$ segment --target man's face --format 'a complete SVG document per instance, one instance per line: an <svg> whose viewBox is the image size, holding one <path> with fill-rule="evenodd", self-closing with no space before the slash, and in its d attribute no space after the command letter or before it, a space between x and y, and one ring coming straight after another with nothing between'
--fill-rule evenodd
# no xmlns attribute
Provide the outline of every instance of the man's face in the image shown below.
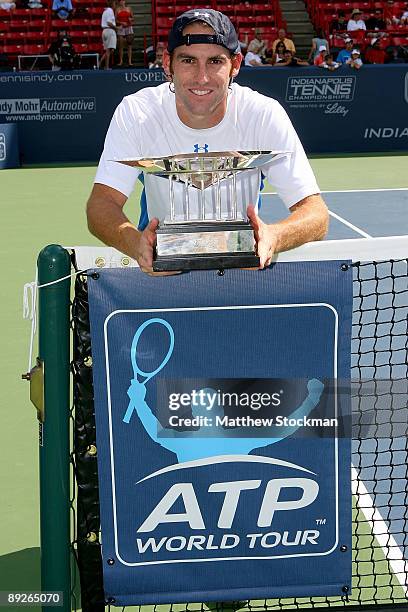
<svg viewBox="0 0 408 612"><path fill-rule="evenodd" d="M282 40L284 39L286 35L286 31L283 29L279 29L278 33L278 37Z"/></svg>
<svg viewBox="0 0 408 612"><path fill-rule="evenodd" d="M351 50L353 43L351 42L347 42L346 44L346 48L347 50Z"/></svg>
<svg viewBox="0 0 408 612"><path fill-rule="evenodd" d="M190 127L198 129L203 129L217 125L226 114L228 89L230 78L237 75L242 59L240 54L231 58L228 50L221 46L212 44L193 44L188 46L184 45L176 48L171 58L166 49L163 55L163 64L165 72L172 75L175 91L177 112L181 120ZM213 30L205 24L195 22L185 27L183 34L214 34Z"/></svg>

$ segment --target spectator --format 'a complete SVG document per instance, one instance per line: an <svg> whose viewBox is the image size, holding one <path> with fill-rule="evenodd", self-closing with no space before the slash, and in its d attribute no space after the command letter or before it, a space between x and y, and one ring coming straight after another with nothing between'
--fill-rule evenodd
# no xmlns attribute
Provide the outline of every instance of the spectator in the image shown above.
<svg viewBox="0 0 408 612"><path fill-rule="evenodd" d="M353 42L351 38L347 38L346 40L345 38L345 48L340 51L336 59L340 64L345 64L347 60L351 57L351 53L353 44Z"/></svg>
<svg viewBox="0 0 408 612"><path fill-rule="evenodd" d="M340 62L335 62L332 54L326 54L324 61L321 65L321 67L331 71L337 70L340 66Z"/></svg>
<svg viewBox="0 0 408 612"><path fill-rule="evenodd" d="M282 41L286 49L291 51L294 55L296 53L296 49L294 44L292 40L287 38L286 37L286 33L285 29L282 28L278 30L278 38L273 42L272 47L272 52L275 53L275 50L278 43Z"/></svg>
<svg viewBox="0 0 408 612"><path fill-rule="evenodd" d="M254 37L251 41L247 42L247 51L250 43L254 41L261 43L261 47L259 49L258 54L262 57L265 55L267 46L266 47L266 43L262 38L262 36L259 29L255 29L254 33Z"/></svg>
<svg viewBox="0 0 408 612"><path fill-rule="evenodd" d="M157 47L156 54L156 55L153 61L149 62L148 67L151 68L162 68L163 57L164 45L163 43L159 43Z"/></svg>
<svg viewBox="0 0 408 612"><path fill-rule="evenodd" d="M367 30L378 31L382 31L386 29L386 25L381 8L376 8L374 14L375 15L370 16L366 21L366 26Z"/></svg>
<svg viewBox="0 0 408 612"><path fill-rule="evenodd" d="M394 5L394 0L387 0L387 3L384 10L384 18L387 26L388 25L396 25L399 23L398 12L398 8Z"/></svg>
<svg viewBox="0 0 408 612"><path fill-rule="evenodd" d="M259 54L264 47L263 42L255 39L253 39L248 46L248 50L245 56L244 65L248 67L271 67L271 64L264 64L260 55Z"/></svg>
<svg viewBox="0 0 408 612"><path fill-rule="evenodd" d="M317 31L317 36L312 39L312 45L311 49L309 53L308 59L310 63L314 63L317 57L319 57L320 51L319 51L321 47L325 47L326 53L330 52L329 51L329 44L327 40L324 36L323 30L319 29Z"/></svg>
<svg viewBox="0 0 408 612"><path fill-rule="evenodd" d="M276 44L275 52L272 57L272 64L274 65L285 61L284 52L285 54L286 48L283 42L279 41L277 45Z"/></svg>
<svg viewBox="0 0 408 612"><path fill-rule="evenodd" d="M407 2L405 9L405 10L402 14L401 18L400 19L400 24L403 25L408 25L408 4Z"/></svg>
<svg viewBox="0 0 408 612"><path fill-rule="evenodd" d="M337 18L333 20L330 24L329 28L331 34L340 34L347 31L347 21L345 17L345 14L343 10L339 10L337 14Z"/></svg>
<svg viewBox="0 0 408 612"><path fill-rule="evenodd" d="M350 68L354 69L359 70L363 64L363 63L360 56L360 51L357 49L353 49L350 57L345 63L350 66Z"/></svg>
<svg viewBox="0 0 408 612"><path fill-rule="evenodd" d="M399 55L399 49L396 47L390 47L389 50L388 56L386 61L387 65L388 63L393 64L398 64L405 63L405 59Z"/></svg>
<svg viewBox="0 0 408 612"><path fill-rule="evenodd" d="M368 48L365 53L365 57L366 61L370 64L384 64L386 60L387 56L384 50L380 49L380 38L372 38L371 44Z"/></svg>
<svg viewBox="0 0 408 612"><path fill-rule="evenodd" d="M53 0L52 9L54 17L57 17L63 20L67 20L72 16L73 8L71 0Z"/></svg>
<svg viewBox="0 0 408 612"><path fill-rule="evenodd" d="M63 70L71 70L79 67L79 57L76 53L66 29L59 30L59 32L56 40L52 42L48 50L48 56L52 66L52 71Z"/></svg>
<svg viewBox="0 0 408 612"><path fill-rule="evenodd" d="M110 69L110 59L117 46L116 23L114 11L115 5L115 0L107 0L107 6L103 12L101 20L102 35L102 39L104 50L104 52L101 58L100 62L101 68L105 63L105 69Z"/></svg>
<svg viewBox="0 0 408 612"><path fill-rule="evenodd" d="M16 4L14 2L10 2L6 0L0 0L0 9L5 11L9 11L14 9L16 8Z"/></svg>
<svg viewBox="0 0 408 612"><path fill-rule="evenodd" d="M361 16L362 15L361 11L357 8L355 8L352 12L351 17L348 22L347 27L347 32L351 32L359 30L366 30L366 25L364 21Z"/></svg>
<svg viewBox="0 0 408 612"><path fill-rule="evenodd" d="M295 56L294 55L289 49L286 49L284 53L284 61L274 65L280 67L287 66L291 67L304 66L309 66L309 65L308 61L304 60L301 59Z"/></svg>
<svg viewBox="0 0 408 612"><path fill-rule="evenodd" d="M318 50L318 54L315 58L313 62L315 66L319 66L325 62L325 58L328 52L328 50L325 45L321 45Z"/></svg>
<svg viewBox="0 0 408 612"><path fill-rule="evenodd" d="M127 46L128 65L132 67L132 48L134 36L132 24L134 19L132 9L126 5L126 0L120 0L116 12L117 33L119 40L119 61L118 66L122 66L123 62L124 47Z"/></svg>

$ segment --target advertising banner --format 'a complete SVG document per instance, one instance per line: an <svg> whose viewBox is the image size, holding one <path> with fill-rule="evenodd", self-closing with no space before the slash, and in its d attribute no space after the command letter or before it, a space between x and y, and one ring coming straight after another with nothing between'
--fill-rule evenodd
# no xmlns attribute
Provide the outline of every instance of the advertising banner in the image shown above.
<svg viewBox="0 0 408 612"><path fill-rule="evenodd" d="M402 151L408 150L408 64L373 66L364 65L357 73L345 65L332 74L316 67L270 69L256 68L242 68L236 81L261 93L277 99L286 109L298 132L307 153ZM114 111L124 96L129 95L144 87L159 85L166 80L163 70L138 70L41 72L0 74L0 123L18 123L23 163L97 161L102 151L105 135ZM169 126L163 125L163 133Z"/></svg>
<svg viewBox="0 0 408 612"><path fill-rule="evenodd" d="M352 299L352 272L339 262L276 265L262 273L230 269L221 277L215 272L199 272L154 279L138 270L100 270L88 276L100 493L105 595L119 605L253 599L278 597L343 595L351 590L350 402L346 384L349 378ZM319 277L318 287L309 281Z"/></svg>
<svg viewBox="0 0 408 612"><path fill-rule="evenodd" d="M11 168L16 168L20 166L19 156L18 135L18 128L16 124L0 124L0 169Z"/></svg>

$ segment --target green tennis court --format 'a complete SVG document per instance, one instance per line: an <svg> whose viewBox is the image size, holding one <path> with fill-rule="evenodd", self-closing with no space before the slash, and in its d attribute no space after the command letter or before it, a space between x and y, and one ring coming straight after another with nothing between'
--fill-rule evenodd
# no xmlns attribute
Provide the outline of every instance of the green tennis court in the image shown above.
<svg viewBox="0 0 408 612"><path fill-rule="evenodd" d="M0 590L39 590L38 427L34 408L29 401L27 384L21 380L21 374L27 371L30 331L30 323L22 319L22 299L24 283L34 280L36 256L43 246L52 242L69 246L98 243L87 231L84 209L96 168L86 167L43 167L1 171L1 180L4 208L3 237L1 246L5 272L2 285L2 335L4 350L3 366L1 370L3 440L1 468L3 499L0 511L1 525L0 552ZM361 237L364 233L375 236L408 234L408 176L406 172L407 157L403 156L367 157L341 157L312 160L312 164L332 214L331 238ZM375 558L371 551L373 536L358 509L359 547L357 554L364 570L358 586L363 586L367 601L374 597L383 604L406 602L407 586L403 587L386 560L379 545L375 547ZM134 194L127 205L127 215L136 222L138 215L138 194ZM269 198L277 211L280 205L275 196ZM269 215L268 195L265 199L264 214ZM406 552L406 523L405 540L396 543ZM326 600L321 598L321 606L326 605ZM297 605L302 606L302 600L297 600ZM281 608L276 601L276 610ZM405 586L407 577L405 565Z"/></svg>

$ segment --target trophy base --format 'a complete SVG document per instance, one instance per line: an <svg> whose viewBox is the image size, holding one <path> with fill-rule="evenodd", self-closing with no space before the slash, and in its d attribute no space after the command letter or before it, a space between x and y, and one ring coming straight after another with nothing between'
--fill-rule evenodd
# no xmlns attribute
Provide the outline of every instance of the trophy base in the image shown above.
<svg viewBox="0 0 408 612"><path fill-rule="evenodd" d="M235 268L259 268L259 257L251 253L242 253L228 254L213 253L215 254L195 255L192 257L187 255L175 256L157 256L153 263L153 271L175 271L198 270L230 269Z"/></svg>
<svg viewBox="0 0 408 612"><path fill-rule="evenodd" d="M171 225L167 224L157 229L157 241L153 266L153 271L167 271L255 267L259 267L259 259L256 255L253 229L248 222L240 221L238 222L201 222L197 224L176 223Z"/></svg>

